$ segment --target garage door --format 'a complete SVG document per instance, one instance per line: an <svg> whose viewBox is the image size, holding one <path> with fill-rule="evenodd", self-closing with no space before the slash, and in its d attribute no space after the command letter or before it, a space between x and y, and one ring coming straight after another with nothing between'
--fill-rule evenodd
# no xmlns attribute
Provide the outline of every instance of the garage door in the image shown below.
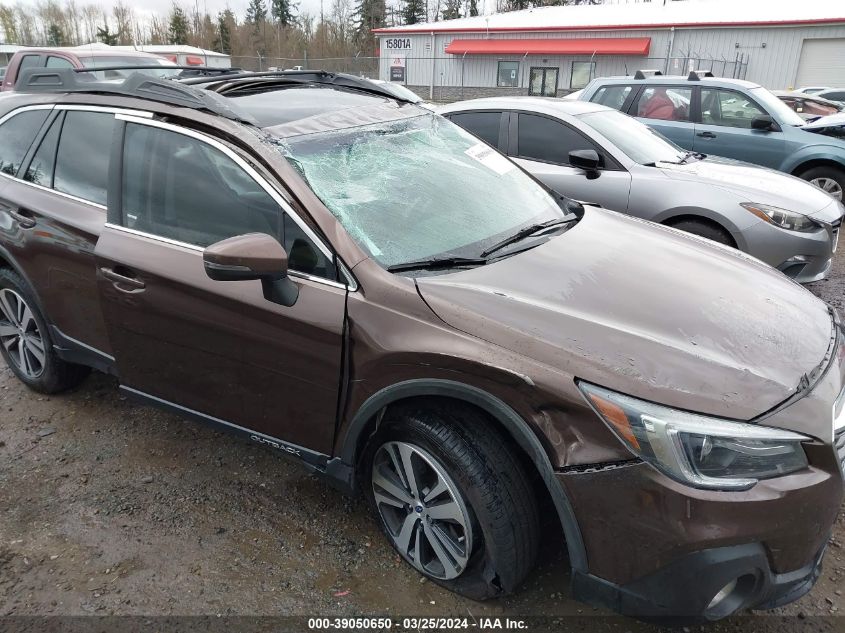
<svg viewBox="0 0 845 633"><path fill-rule="evenodd" d="M845 87L845 38L837 38L833 39L804 39L796 80L795 87L808 86L820 86Z"/></svg>

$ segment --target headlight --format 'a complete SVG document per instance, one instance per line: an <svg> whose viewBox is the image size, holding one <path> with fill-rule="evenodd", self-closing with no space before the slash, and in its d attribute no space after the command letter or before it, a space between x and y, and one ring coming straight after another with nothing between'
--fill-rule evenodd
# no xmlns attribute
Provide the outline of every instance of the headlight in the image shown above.
<svg viewBox="0 0 845 633"><path fill-rule="evenodd" d="M795 212L765 204L751 203L741 203L741 206L763 220L769 223L780 227L789 230L804 232L814 231L820 228L819 224L805 215Z"/></svg>
<svg viewBox="0 0 845 633"><path fill-rule="evenodd" d="M807 460L801 442L812 439L798 433L685 412L644 401L580 381L580 388L595 411L623 443L636 455L676 481L698 488L730 490L743 490L752 487L758 480L780 476L806 468Z"/></svg>

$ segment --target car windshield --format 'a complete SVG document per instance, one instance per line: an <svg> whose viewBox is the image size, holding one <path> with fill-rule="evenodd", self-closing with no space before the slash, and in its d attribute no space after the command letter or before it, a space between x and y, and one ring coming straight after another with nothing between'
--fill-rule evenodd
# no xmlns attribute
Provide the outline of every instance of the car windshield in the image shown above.
<svg viewBox="0 0 845 633"><path fill-rule="evenodd" d="M121 66L150 66L149 71L145 68L141 69L111 70L90 73L102 80L125 78L135 72L139 72L152 75L161 78L173 76L181 71L177 65L164 58L133 56L94 56L84 57L80 56L79 60L85 68L103 68Z"/></svg>
<svg viewBox="0 0 845 633"><path fill-rule="evenodd" d="M802 126L805 122L799 115L780 99L768 90L760 87L749 89L751 96L767 110L769 114L782 124L796 126Z"/></svg>
<svg viewBox="0 0 845 633"><path fill-rule="evenodd" d="M633 118L614 110L605 110L596 112L580 115L581 120L603 136L635 162L645 165L649 165L661 162L677 162L683 158L686 152L652 129Z"/></svg>
<svg viewBox="0 0 845 633"><path fill-rule="evenodd" d="M454 124L436 115L423 115L393 121L291 137L278 141L287 158L302 175L316 194L338 219L350 235L377 261L385 267L417 260L445 257L478 257L483 250L519 229L535 222L562 217L561 209L549 193L506 158Z"/></svg>

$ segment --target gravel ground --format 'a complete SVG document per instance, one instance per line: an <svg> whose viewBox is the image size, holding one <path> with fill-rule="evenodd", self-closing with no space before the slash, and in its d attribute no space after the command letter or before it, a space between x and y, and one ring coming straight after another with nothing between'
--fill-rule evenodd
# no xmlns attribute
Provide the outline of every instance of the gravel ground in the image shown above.
<svg viewBox="0 0 845 633"><path fill-rule="evenodd" d="M618 618L571 600L566 558L556 536L548 537L541 564L517 595L483 604L463 599L423 580L392 552L360 500L349 500L298 466L256 446L160 411L132 403L118 394L114 380L95 373L77 391L46 398L23 388L4 365L0 372L0 615L62 615L215 616L203 628L226 616L404 615L497 616L577 616L564 621L568 630L604 629L622 632L648 630L650 626ZM840 515L828 550L823 576L810 595L775 613L746 615L725 621L710 630L844 630L845 619L830 616L845 612L843 592L845 523ZM845 249L841 250L830 279L813 285L812 292L845 310ZM246 629L249 621L242 621L233 629ZM12 620L0 618L0 630ZM551 629L561 622L546 620ZM46 630L43 622L31 630Z"/></svg>

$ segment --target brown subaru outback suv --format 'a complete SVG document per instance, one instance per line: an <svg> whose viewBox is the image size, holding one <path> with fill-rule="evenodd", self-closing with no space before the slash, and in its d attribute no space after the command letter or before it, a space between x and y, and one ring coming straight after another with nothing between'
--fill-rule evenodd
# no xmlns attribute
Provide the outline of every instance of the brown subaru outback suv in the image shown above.
<svg viewBox="0 0 845 633"><path fill-rule="evenodd" d="M745 608L770 608L796 599L812 588L843 493L845 346L837 313L777 271L740 253L680 232L557 197L508 160L451 122L364 79L314 72L205 77L180 82L133 75L121 84L88 82L72 70L26 70L19 92L0 99L0 349L15 375L35 390L51 393L74 386L90 367L116 375L123 391L148 402L224 428L292 457L346 490L363 492L389 541L412 567L442 585L477 600L514 591L536 563L542 508L552 508L568 549L575 597L636 616L716 619Z"/></svg>

